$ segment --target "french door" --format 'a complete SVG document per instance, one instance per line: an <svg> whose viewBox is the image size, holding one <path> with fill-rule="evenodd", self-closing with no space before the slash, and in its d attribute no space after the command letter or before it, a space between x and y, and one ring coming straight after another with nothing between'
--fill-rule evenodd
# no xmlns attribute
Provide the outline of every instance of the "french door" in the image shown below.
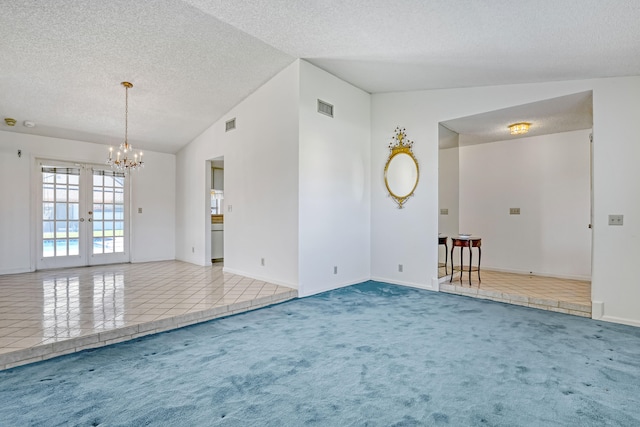
<svg viewBox="0 0 640 427"><path fill-rule="evenodd" d="M125 262L129 262L129 224L128 181L124 173L96 165L76 164L42 160L38 162L38 176L39 188L37 200L37 234L38 238L37 269L69 267Z"/></svg>

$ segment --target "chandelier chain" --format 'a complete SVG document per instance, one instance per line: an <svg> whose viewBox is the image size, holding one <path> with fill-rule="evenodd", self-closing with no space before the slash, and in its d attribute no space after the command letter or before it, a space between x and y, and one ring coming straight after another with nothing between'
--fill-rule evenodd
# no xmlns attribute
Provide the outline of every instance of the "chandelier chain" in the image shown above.
<svg viewBox="0 0 640 427"><path fill-rule="evenodd" d="M125 85L125 146L129 145L128 144L128 89L129 89L127 85Z"/></svg>
<svg viewBox="0 0 640 427"><path fill-rule="evenodd" d="M136 170L143 167L144 165L142 152L135 153L132 146L128 142L128 89L133 87L132 83L124 81L120 84L125 87L125 135L124 140L120 145L119 149L123 151L117 151L114 159L114 152L113 147L110 147L109 152L109 156L106 162L109 165L114 169L122 171L126 174L127 172Z"/></svg>

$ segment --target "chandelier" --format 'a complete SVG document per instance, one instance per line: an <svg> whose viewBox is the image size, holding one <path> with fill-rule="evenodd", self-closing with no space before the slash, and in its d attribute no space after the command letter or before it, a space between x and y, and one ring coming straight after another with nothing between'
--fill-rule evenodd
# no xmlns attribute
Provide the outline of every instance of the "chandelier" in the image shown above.
<svg viewBox="0 0 640 427"><path fill-rule="evenodd" d="M133 84L125 81L121 83L125 88L125 135L124 142L120 144L119 149L116 153L114 158L113 147L109 147L109 157L105 163L109 165L114 169L126 172L130 170L136 170L143 167L144 165L142 152L134 153L133 147L128 143L128 90L133 87Z"/></svg>

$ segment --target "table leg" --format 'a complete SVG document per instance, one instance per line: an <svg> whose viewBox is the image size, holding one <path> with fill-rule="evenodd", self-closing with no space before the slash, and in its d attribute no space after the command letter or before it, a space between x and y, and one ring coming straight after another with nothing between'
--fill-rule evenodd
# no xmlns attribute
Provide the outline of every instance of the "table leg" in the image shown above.
<svg viewBox="0 0 640 427"><path fill-rule="evenodd" d="M452 246L450 257L451 259L452 273L450 277L450 283L452 282L453 276L454 266L453 262L454 256L454 252L455 246Z"/></svg>
<svg viewBox="0 0 640 427"><path fill-rule="evenodd" d="M478 256L478 278L480 283L481 283L480 272L481 253L481 248L482 247L478 246L479 255Z"/></svg>
<svg viewBox="0 0 640 427"><path fill-rule="evenodd" d="M463 260L464 248L462 247L460 247L460 283L462 284L464 270L463 269L464 264Z"/></svg>
<svg viewBox="0 0 640 427"><path fill-rule="evenodd" d="M471 288L472 283L471 283L472 265L472 248L471 241L469 247L470 258L469 271L468 269L469 277L469 285Z"/></svg>
<svg viewBox="0 0 640 427"><path fill-rule="evenodd" d="M445 247L445 276L449 273L447 273L448 255L448 248L446 240L445 241L444 245Z"/></svg>

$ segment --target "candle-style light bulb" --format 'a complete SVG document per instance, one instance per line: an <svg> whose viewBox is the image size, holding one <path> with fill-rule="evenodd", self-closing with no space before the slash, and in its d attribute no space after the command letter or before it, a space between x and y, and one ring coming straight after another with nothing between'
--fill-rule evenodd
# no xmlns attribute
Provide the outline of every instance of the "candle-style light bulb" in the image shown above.
<svg viewBox="0 0 640 427"><path fill-rule="evenodd" d="M117 154L117 158L116 161L119 162L120 160L120 153L118 150Z"/></svg>
<svg viewBox="0 0 640 427"><path fill-rule="evenodd" d="M109 160L112 160L112 157L113 147L110 147L109 150Z"/></svg>

